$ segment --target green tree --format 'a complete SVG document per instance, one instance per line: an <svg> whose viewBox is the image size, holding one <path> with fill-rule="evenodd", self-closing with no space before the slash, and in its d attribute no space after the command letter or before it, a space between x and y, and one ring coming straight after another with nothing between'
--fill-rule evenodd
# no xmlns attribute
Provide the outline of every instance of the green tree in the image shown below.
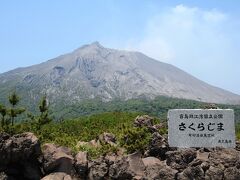
<svg viewBox="0 0 240 180"><path fill-rule="evenodd" d="M49 111L48 113L49 108L48 101L47 102L47 97L46 96L42 97L42 98L39 104L39 110L41 114L40 115L37 119L38 119L37 122L38 120L37 125L37 130L40 130L41 126L42 126L51 122L52 120L49 116Z"/></svg>
<svg viewBox="0 0 240 180"><path fill-rule="evenodd" d="M7 114L7 110L5 106L0 104L0 113L2 117L1 120L1 125L2 129L4 129L5 123L5 117Z"/></svg>
<svg viewBox="0 0 240 180"><path fill-rule="evenodd" d="M19 95L18 97L15 91L9 96L9 100L10 104L14 107L17 105L20 100Z"/></svg>
<svg viewBox="0 0 240 180"><path fill-rule="evenodd" d="M15 91L8 97L10 98L8 98L10 105L11 103L11 107L8 112L8 113L11 119L11 124L13 127L14 123L14 118L18 116L17 115L21 114L26 110L23 108L16 108L16 105L19 103L20 99L18 95L17 95Z"/></svg>

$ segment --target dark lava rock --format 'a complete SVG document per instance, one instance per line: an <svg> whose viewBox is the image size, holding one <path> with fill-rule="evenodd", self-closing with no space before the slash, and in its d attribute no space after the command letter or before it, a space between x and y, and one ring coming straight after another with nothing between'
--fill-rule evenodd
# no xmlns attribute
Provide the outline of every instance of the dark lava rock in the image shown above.
<svg viewBox="0 0 240 180"><path fill-rule="evenodd" d="M41 175L42 175L41 170L41 166L38 158L41 156L41 152L40 143L36 136L32 133L24 133L12 136L12 137L5 133L1 133L0 136L0 169L6 173L10 178L7 179L29 179L36 180L40 179Z"/></svg>
<svg viewBox="0 0 240 180"><path fill-rule="evenodd" d="M91 180L101 180L108 176L108 169L109 171L108 165L104 158L102 157L100 158L89 162L89 170L88 179Z"/></svg>
<svg viewBox="0 0 240 180"><path fill-rule="evenodd" d="M166 152L170 149L167 141L165 137L161 135L157 132L155 132L152 134L152 138L149 144L148 151L148 156L152 156L160 158L161 160L165 160L166 158Z"/></svg>
<svg viewBox="0 0 240 180"><path fill-rule="evenodd" d="M197 154L195 149L188 148L190 149L182 149L175 151L170 151L166 153L166 161L167 165L168 165L174 169L176 169L181 171L186 168L187 168L189 163L190 163L196 158Z"/></svg>
<svg viewBox="0 0 240 180"><path fill-rule="evenodd" d="M153 126L153 122L154 118L147 115L143 115L141 116L137 116L134 121L134 125L137 127L142 127L146 126L144 127L149 127Z"/></svg>
<svg viewBox="0 0 240 180"><path fill-rule="evenodd" d="M75 168L77 173L81 178L85 178L87 177L88 169L88 157L87 152L78 152L78 153L75 157Z"/></svg>
<svg viewBox="0 0 240 180"><path fill-rule="evenodd" d="M59 172L63 172L67 174L72 174L74 171L74 158L72 157L70 149L65 147L59 147L53 144L49 143L43 145L43 166L44 170L46 173Z"/></svg>

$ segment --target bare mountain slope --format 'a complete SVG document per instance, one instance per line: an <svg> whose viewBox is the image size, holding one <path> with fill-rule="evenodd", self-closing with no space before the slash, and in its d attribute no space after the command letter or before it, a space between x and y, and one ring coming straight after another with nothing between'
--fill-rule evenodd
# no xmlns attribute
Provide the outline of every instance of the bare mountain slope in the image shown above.
<svg viewBox="0 0 240 180"><path fill-rule="evenodd" d="M205 83L197 79L183 71L169 64L163 63L152 59L139 52L133 52L123 51L105 48L97 42L86 45L68 54L60 56L40 64L25 68L19 68L0 75L0 97L4 96L11 90L15 88L27 102L28 101L39 99L39 95L47 94L51 101L55 103L61 100L66 104L71 104L86 99L100 98L105 101L109 101L115 98L128 99L142 97L153 98L159 95L182 98L215 103L240 104L240 96Z"/></svg>

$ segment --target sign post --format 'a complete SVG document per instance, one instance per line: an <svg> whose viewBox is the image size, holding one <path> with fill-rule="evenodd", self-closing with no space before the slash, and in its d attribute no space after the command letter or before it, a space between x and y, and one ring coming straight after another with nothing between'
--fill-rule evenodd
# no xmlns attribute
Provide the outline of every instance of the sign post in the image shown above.
<svg viewBox="0 0 240 180"><path fill-rule="evenodd" d="M234 111L230 109L174 109L168 111L168 139L170 147L179 147L183 148L196 147L216 147L235 148L235 132L234 115Z"/></svg>

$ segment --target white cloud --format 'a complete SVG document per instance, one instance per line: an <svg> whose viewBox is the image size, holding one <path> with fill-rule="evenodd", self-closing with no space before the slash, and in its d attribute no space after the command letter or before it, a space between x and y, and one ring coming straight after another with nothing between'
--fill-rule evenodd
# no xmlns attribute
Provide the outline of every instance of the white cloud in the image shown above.
<svg viewBox="0 0 240 180"><path fill-rule="evenodd" d="M137 42L132 41L131 44L128 44L127 48L137 49L144 52L157 59L168 61L179 60L186 52L190 53L189 50L192 49L191 54L199 56L199 52L201 54L207 50L211 48L212 50L216 49L216 45L219 41L223 41L225 39L221 33L221 29L222 22L226 20L227 16L224 14L215 10L208 11L204 11L197 8L196 7L192 8L183 5L179 5L167 11L159 14L152 18L147 24L145 37Z"/></svg>
<svg viewBox="0 0 240 180"><path fill-rule="evenodd" d="M227 20L227 15L219 12L215 10L208 12L203 12L203 16L204 20L209 21L207 22L212 22L216 23L217 22L221 22L225 20Z"/></svg>
<svg viewBox="0 0 240 180"><path fill-rule="evenodd" d="M204 10L197 7L190 7L183 5L177 5L176 7L170 8L158 14L150 19L146 25L145 32L145 36L139 40L131 40L126 47L128 49L141 51L149 56L159 60L173 64L181 68L203 80L221 87L233 90L235 87L224 87L224 82L220 80L226 78L230 79L233 75L230 68L233 68L233 63L237 61L239 45L239 37L234 37L239 30L239 26L234 28L234 23L229 15L214 9L208 10ZM226 73L221 73L225 71Z"/></svg>

